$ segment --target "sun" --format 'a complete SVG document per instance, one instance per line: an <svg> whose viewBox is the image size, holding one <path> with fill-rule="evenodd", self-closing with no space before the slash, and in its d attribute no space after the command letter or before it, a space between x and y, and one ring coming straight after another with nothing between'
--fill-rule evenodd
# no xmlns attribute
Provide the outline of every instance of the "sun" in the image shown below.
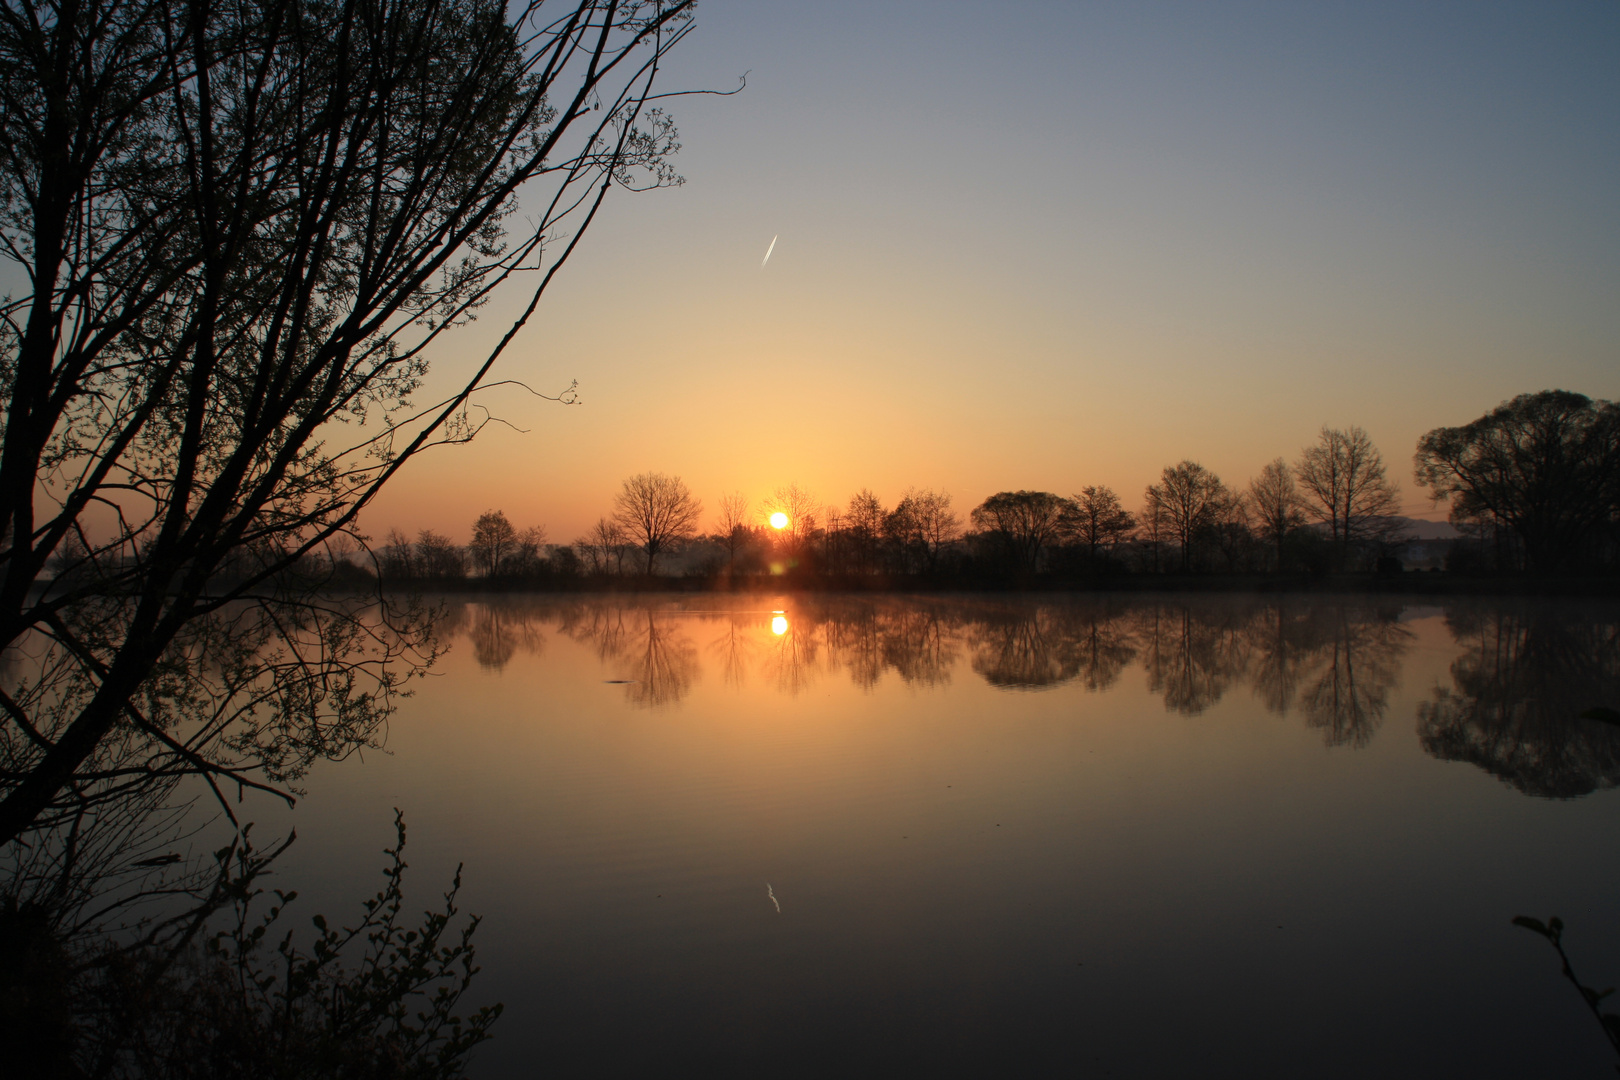
<svg viewBox="0 0 1620 1080"><path fill-rule="evenodd" d="M789 627L788 621L783 614L776 614L771 621L771 630L774 635L779 636L785 635Z"/></svg>
<svg viewBox="0 0 1620 1080"><path fill-rule="evenodd" d="M772 528L779 530L785 529L789 523L789 519L788 515L780 511L770 513L769 522Z"/></svg>

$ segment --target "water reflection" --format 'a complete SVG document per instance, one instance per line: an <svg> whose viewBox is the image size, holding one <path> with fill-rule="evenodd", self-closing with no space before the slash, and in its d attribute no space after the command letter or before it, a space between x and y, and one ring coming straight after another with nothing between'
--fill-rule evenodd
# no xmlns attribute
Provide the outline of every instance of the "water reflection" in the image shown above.
<svg viewBox="0 0 1620 1080"><path fill-rule="evenodd" d="M1566 612L1543 607L1492 609L1467 607L1448 612L1448 626L1464 651L1450 668L1454 687L1436 689L1432 700L1419 706L1417 727L1425 750L1440 759L1471 762L1523 792L1544 797L1571 798L1620 784L1620 726L1579 716L1594 706L1620 703L1620 622L1611 611L1573 620Z"/></svg>
<svg viewBox="0 0 1620 1080"><path fill-rule="evenodd" d="M457 626L470 640L480 665L498 670L520 651L536 654L545 644L541 626L548 622L625 676L633 704L655 706L677 705L700 678L701 655L708 655L726 686L745 687L755 675L777 691L795 695L838 671L865 690L891 674L920 687L947 685L965 655L972 671L993 687L1020 691L1045 690L1075 682L1089 691L1107 691L1136 663L1169 710L1195 717L1223 699L1235 687L1246 686L1274 713L1301 712L1330 745L1364 746L1382 721L1411 633L1400 624L1398 606L1241 601L1014 600L869 598L814 598L785 609L723 610L656 600L591 599L559 603L468 604ZM713 623L705 649L699 650L689 631Z"/></svg>
<svg viewBox="0 0 1620 1080"><path fill-rule="evenodd" d="M1384 723L1415 635L1402 620L1401 604L1375 598L1360 600L1226 596L1205 598L988 598L816 597L760 603L694 598L505 599L466 604L451 625L467 638L481 667L498 671L520 654L536 655L545 647L545 626L584 645L623 683L626 702L641 709L679 707L711 666L727 688L758 687L789 696L802 695L826 678L841 677L868 691L890 676L917 688L942 687L963 667L994 688L1037 693L1072 684L1097 693L1117 687L1134 666L1167 711L1194 718L1242 690L1272 714L1299 718L1331 747L1366 748ZM1620 631L1614 617L1570 618L1567 610L1453 606L1446 624L1464 652L1451 668L1452 687L1437 690L1416 714L1422 746L1435 757L1474 763L1530 794L1569 797L1620 784L1620 727L1577 717L1588 708L1620 701Z"/></svg>
<svg viewBox="0 0 1620 1080"><path fill-rule="evenodd" d="M628 701L637 707L659 707L680 703L700 676L699 652L682 620L648 605L632 606L585 602L550 610L530 608L531 618L538 620L549 614L557 620L560 631L575 641L590 644L599 660L610 663L620 674ZM740 650L732 660L737 679L741 680L742 655Z"/></svg>
<svg viewBox="0 0 1620 1080"><path fill-rule="evenodd" d="M1247 671L1252 653L1249 630L1255 614L1252 609L1233 609L1226 606L1156 604L1141 613L1138 621L1143 663L1151 690L1162 695L1166 708L1187 715L1198 715L1220 700Z"/></svg>
<svg viewBox="0 0 1620 1080"><path fill-rule="evenodd" d="M1249 671L1256 694L1272 712L1285 716L1297 707L1310 726L1321 731L1328 746L1366 747L1387 713L1390 691L1398 682L1402 660L1413 640L1413 634L1399 622L1399 607L1336 605L1270 609L1252 621L1249 636L1254 653Z"/></svg>
<svg viewBox="0 0 1620 1080"><path fill-rule="evenodd" d="M540 654L546 644L540 621L534 618L532 610L509 597L457 605L448 608L447 631L463 633L470 642L477 664L486 670L497 671L505 667L519 651L531 656Z"/></svg>

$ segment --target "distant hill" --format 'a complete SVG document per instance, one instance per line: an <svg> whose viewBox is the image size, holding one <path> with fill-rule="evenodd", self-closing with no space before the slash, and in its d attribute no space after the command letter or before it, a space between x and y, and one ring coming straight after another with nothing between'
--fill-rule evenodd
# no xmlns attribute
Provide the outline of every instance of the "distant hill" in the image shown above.
<svg viewBox="0 0 1620 1080"><path fill-rule="evenodd" d="M1399 517L1394 519L1401 526L1401 532L1417 540L1429 541L1438 540L1452 540L1460 538L1461 534L1448 522Z"/></svg>

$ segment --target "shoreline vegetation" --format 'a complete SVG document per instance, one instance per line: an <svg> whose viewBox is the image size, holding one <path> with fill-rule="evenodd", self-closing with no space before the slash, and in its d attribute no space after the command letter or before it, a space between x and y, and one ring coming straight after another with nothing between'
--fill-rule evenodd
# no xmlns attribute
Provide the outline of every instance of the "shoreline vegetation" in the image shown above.
<svg viewBox="0 0 1620 1080"><path fill-rule="evenodd" d="M1107 485L1088 486L1071 495L1025 489L996 492L962 515L948 492L911 488L891 507L865 487L842 503L827 503L794 483L779 487L758 505L739 492L721 497L709 532L699 532L704 507L679 477L650 471L625 479L609 513L571 543L548 543L543 527L518 528L497 508L480 514L465 545L425 528L413 539L396 527L373 549L361 535L343 536L306 560L302 571L350 586L377 584L386 589L562 591L733 590L900 591L989 590L1253 591L1614 594L1620 579L1620 406L1560 389L1519 396L1464 427L1435 429L1419 439L1413 461L1416 484L1450 507L1448 524L1402 516L1400 491L1364 429L1324 429L1293 463L1276 457L1243 487L1234 487L1194 460L1167 465L1134 511Z"/></svg>
<svg viewBox="0 0 1620 1080"><path fill-rule="evenodd" d="M766 595L795 594L865 594L886 595L1017 592L1034 594L1201 593L1373 594L1423 597L1487 596L1620 597L1620 577L1480 577L1437 571L1387 574L1289 575L1178 575L1077 578L995 579L897 579L790 576L724 580L663 576L602 579L572 578L530 579L380 580L358 571L353 577L334 577L334 587L380 588L388 593L614 595L636 595L660 593Z"/></svg>

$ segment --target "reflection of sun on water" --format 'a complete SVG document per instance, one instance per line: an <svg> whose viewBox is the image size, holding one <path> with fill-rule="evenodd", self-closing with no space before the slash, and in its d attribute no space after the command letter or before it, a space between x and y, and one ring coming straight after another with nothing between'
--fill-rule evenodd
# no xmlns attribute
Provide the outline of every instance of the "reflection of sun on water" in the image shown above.
<svg viewBox="0 0 1620 1080"><path fill-rule="evenodd" d="M785 513L778 511L771 514L769 518L770 525L775 529L780 530L786 528L789 522L789 518Z"/></svg>
<svg viewBox="0 0 1620 1080"><path fill-rule="evenodd" d="M774 616L771 622L771 627L773 634L780 636L785 634L788 629L788 621L783 615L779 614Z"/></svg>

